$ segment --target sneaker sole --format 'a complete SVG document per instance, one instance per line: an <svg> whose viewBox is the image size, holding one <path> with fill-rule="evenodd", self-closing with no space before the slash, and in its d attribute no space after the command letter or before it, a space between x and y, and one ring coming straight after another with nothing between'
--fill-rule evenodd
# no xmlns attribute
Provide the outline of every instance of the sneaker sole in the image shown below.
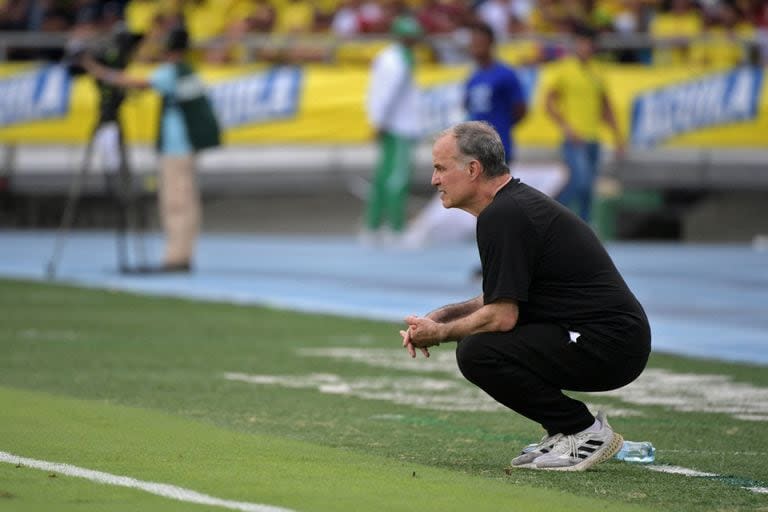
<svg viewBox="0 0 768 512"><path fill-rule="evenodd" d="M515 471L519 469L536 469L534 461L529 463L516 465L510 465L504 469L505 473L507 474L511 474Z"/></svg>
<svg viewBox="0 0 768 512"><path fill-rule="evenodd" d="M619 434L615 432L609 443L594 455L573 466L559 467L546 467L532 466L532 469L548 471L570 471L575 472L580 471L584 471L595 465L610 459L621 449L624 441L623 437Z"/></svg>

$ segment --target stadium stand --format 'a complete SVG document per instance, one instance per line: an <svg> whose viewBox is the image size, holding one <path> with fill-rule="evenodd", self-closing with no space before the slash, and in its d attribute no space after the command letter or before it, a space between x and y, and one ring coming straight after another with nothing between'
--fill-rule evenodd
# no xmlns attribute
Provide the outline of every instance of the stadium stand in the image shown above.
<svg viewBox="0 0 768 512"><path fill-rule="evenodd" d="M486 0L480 1L446 0L135 0L34 2L30 0L1 0L0 5L0 29L6 32L0 47L7 60L55 59L61 56L61 39L66 33L103 32L120 19L134 32L151 35L140 56L147 62L156 61L156 35L175 25L182 24L186 26L195 45L207 49L200 52L201 60L217 63L250 61L264 56L258 49L279 46L283 48L323 48L322 52L292 51L293 60L337 60L367 63L382 43L370 40L371 48L365 48L365 41L386 34L391 18L406 10L413 12L433 39L433 46L445 47L445 40L461 42L469 23L483 19L494 28L502 44L502 57L525 54L514 63L527 63L551 60L562 54L562 37L573 23L587 23L602 32L604 45L616 49L606 57L611 60L658 65L681 65L691 63L743 63L761 58L764 63L766 52L760 50L768 39L768 4L760 0L670 0ZM50 43L50 48L36 47L23 35L35 31L38 45ZM451 58L456 52L436 52L437 57Z"/></svg>
<svg viewBox="0 0 768 512"><path fill-rule="evenodd" d="M38 2L31 0L0 0L0 60L6 60L0 79L26 63L61 60L71 42L105 38L118 21L145 36L136 56L140 73L158 61L166 33L175 26L186 25L196 49L194 58L216 77L234 76L263 62L300 64L303 75L317 90L306 103L334 95L339 73L350 74L347 82L359 97L369 62L386 43L390 19L406 10L415 14L430 35L416 56L431 74L425 85L461 80L466 70L466 26L477 20L491 20L500 40L499 58L517 66L539 66L560 58L569 46L568 32L574 22L589 24L600 31L601 60L624 69L612 83L620 89L630 86L659 87L668 83L753 64L757 78L768 61L768 2L761 0L455 0L90 0ZM292 141L284 129L271 141L260 129L244 132L223 151L202 160L201 179L204 189L216 194L263 193L300 186L315 190L345 189L349 181L365 175L373 162L365 127L352 124L359 131L353 139L346 137L314 143L300 129ZM626 208L644 210L658 207L659 195L698 199L714 190L768 190L768 174L764 169L768 142L743 143L740 133L723 131L715 136L717 144L690 135L681 146L645 148L638 143L621 167L608 161L606 168L628 193L606 200L607 210L616 210L626 195ZM24 136L4 135L0 121L0 188L24 196L63 194L82 153L83 141L72 142L69 131L47 141L40 126L30 129ZM522 128L521 161L552 161L554 145L536 130L547 130L535 117ZM135 172L149 176L154 169L149 136L142 132L132 150ZM127 102L132 137L147 120L154 100L137 99ZM72 111L83 116L92 93L85 83L74 84ZM334 116L340 123L351 118L338 99L324 104L316 113ZM423 146L418 153L418 166L429 169L429 155ZM417 191L428 187L427 175L416 176ZM625 124L631 122L631 107L625 107ZM659 75L679 78L659 80L647 77Z"/></svg>

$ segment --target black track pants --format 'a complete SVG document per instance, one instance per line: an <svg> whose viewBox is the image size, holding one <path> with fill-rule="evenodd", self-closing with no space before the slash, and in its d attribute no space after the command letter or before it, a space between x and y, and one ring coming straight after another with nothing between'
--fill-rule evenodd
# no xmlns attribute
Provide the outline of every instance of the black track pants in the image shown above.
<svg viewBox="0 0 768 512"><path fill-rule="evenodd" d="M570 342L568 331L560 326L548 324L526 324L516 326L512 331L474 334L465 338L458 343L456 354L459 367L465 377L503 405L540 424L550 433L574 434L592 425L594 418L584 403L565 395L561 390L584 391L606 391L624 386L638 377L646 365L651 344L644 340L638 341L639 346L648 346L648 351L639 356L636 349L631 353L616 347L589 341L583 336L575 343Z"/></svg>

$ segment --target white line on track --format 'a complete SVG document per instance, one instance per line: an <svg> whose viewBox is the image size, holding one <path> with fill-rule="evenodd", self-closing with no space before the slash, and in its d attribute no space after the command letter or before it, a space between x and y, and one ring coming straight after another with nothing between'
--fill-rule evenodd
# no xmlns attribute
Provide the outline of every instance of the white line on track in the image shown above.
<svg viewBox="0 0 768 512"><path fill-rule="evenodd" d="M137 489L159 496L185 502L219 507L246 512L294 512L289 509L263 504L225 500L173 485L140 480L75 466L69 464L53 462L28 458L0 451L0 462L4 462L89 480L97 483Z"/></svg>

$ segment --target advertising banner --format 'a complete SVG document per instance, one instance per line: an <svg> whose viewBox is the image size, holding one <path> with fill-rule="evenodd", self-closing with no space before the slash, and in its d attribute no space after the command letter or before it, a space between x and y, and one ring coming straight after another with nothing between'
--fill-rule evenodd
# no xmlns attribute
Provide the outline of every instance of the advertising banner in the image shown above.
<svg viewBox="0 0 768 512"><path fill-rule="evenodd" d="M762 69L748 67L716 72L606 64L600 68L621 126L631 145L638 148L669 147L768 148L768 95ZM369 69L360 66L338 67L316 65L301 67L286 66L276 67L252 66L200 69L225 134L226 144L313 144L324 145L357 144L372 141L373 131L366 118L365 103ZM61 67L11 69L0 65L0 143L31 144L83 144L92 130L97 102L96 90L90 77L70 78ZM471 70L467 67L421 66L416 77L422 91L422 117L427 137L463 119L463 83ZM516 129L515 137L520 145L554 148L559 142L559 131L546 114L544 104L551 66L519 69L520 79L529 98L529 115ZM120 113L129 143L149 143L154 140L160 103L156 94L150 91L131 92ZM130 72L146 77L151 68L136 68ZM611 142L607 126L602 133L606 142Z"/></svg>
<svg viewBox="0 0 768 512"><path fill-rule="evenodd" d="M24 123L35 120L40 120L64 117L67 113L69 103L71 79L66 69L61 66L47 66L0 78L0 127Z"/></svg>
<svg viewBox="0 0 768 512"><path fill-rule="evenodd" d="M762 69L746 67L729 72L711 75L701 78L675 83L637 94L632 101L631 110L631 141L633 145L641 147L652 147L683 134L696 132L706 128L728 125L735 125L747 121L755 121L758 115L760 94L762 85Z"/></svg>

